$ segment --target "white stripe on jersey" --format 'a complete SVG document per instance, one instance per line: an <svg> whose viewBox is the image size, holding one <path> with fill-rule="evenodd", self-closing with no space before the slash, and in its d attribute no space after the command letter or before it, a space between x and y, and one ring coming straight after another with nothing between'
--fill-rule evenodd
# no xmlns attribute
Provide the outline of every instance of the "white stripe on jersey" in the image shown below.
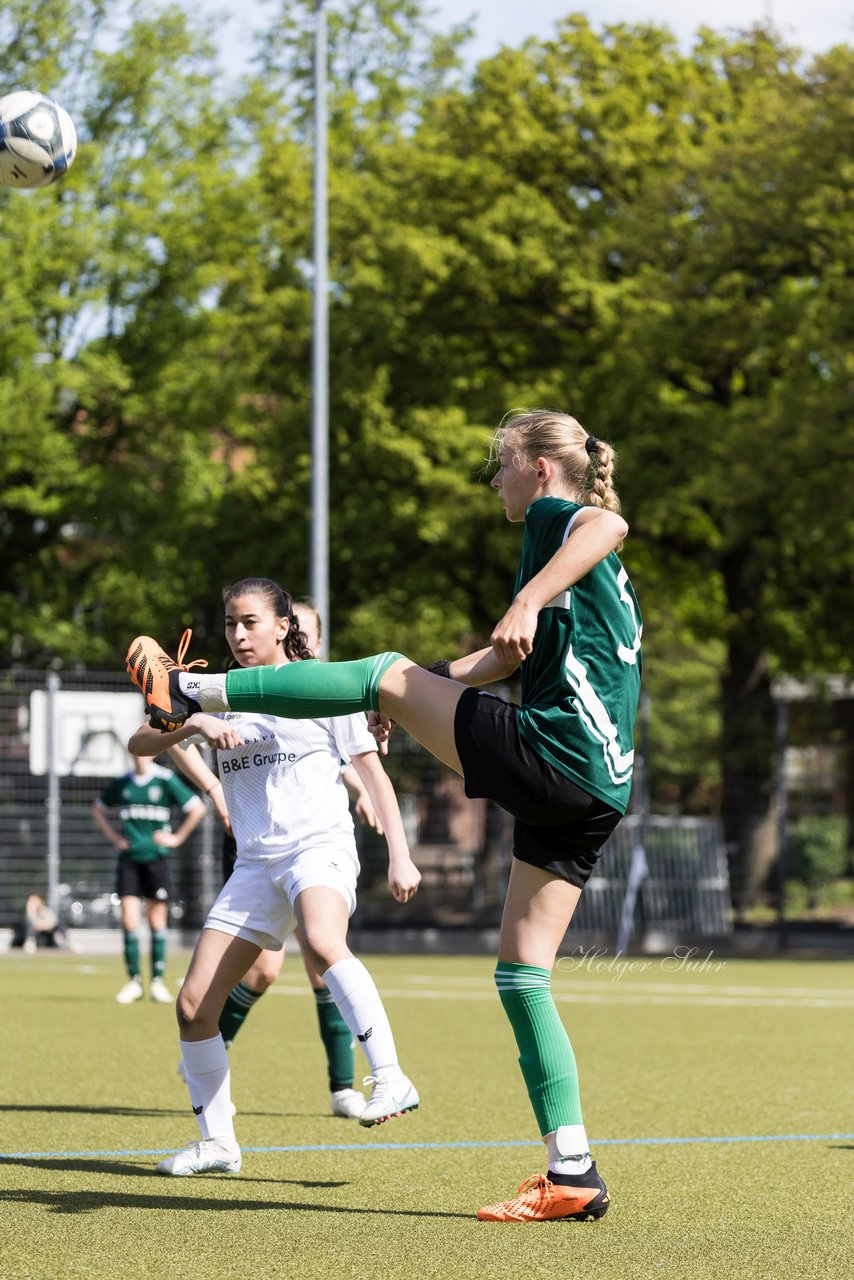
<svg viewBox="0 0 854 1280"><path fill-rule="evenodd" d="M635 630L635 636L631 649L620 643L617 651L618 655L623 662L632 665L636 664L641 645L642 631L642 626L639 626L633 600L625 588L628 582L628 574L625 568L621 568L617 581L620 593L620 600L624 602L629 609Z"/></svg>
<svg viewBox="0 0 854 1280"><path fill-rule="evenodd" d="M571 605L571 589L567 588L545 604L542 608L551 608L558 607L566 609L570 609ZM572 530L573 525L580 514L580 510L577 510L570 518L565 529L561 545L565 544Z"/></svg>
<svg viewBox="0 0 854 1280"><path fill-rule="evenodd" d="M612 781L616 784L622 784L630 778L633 769L634 751L621 752L618 740L618 730L611 720L606 707L591 685L586 668L575 656L570 645L567 651L564 668L568 680L577 695L576 708L582 721L590 734L603 745L605 762Z"/></svg>
<svg viewBox="0 0 854 1280"><path fill-rule="evenodd" d="M119 816L122 821L135 820L140 820L164 823L168 823L171 817L171 808L167 806L161 806L137 803L132 805L124 806L119 809Z"/></svg>

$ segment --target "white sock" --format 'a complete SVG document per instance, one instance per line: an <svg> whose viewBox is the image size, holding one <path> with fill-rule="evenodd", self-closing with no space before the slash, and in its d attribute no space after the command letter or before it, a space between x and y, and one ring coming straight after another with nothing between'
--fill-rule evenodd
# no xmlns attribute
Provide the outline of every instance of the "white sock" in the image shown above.
<svg viewBox="0 0 854 1280"><path fill-rule="evenodd" d="M365 1052L372 1075L387 1070L400 1071L390 1024L374 981L361 961L353 956L331 966L321 977L328 987L345 1022Z"/></svg>
<svg viewBox="0 0 854 1280"><path fill-rule="evenodd" d="M195 672L179 672L178 682L181 692L198 702L204 712L228 711L230 707L225 692L225 683L226 677L224 673L201 675Z"/></svg>
<svg viewBox="0 0 854 1280"><path fill-rule="evenodd" d="M549 1157L549 1171L565 1175L582 1174L591 1168L592 1163L586 1131L583 1125L565 1125L544 1137Z"/></svg>
<svg viewBox="0 0 854 1280"><path fill-rule="evenodd" d="M181 1049L187 1086L202 1138L235 1143L235 1137L230 1094L230 1073L227 1053L222 1036L218 1033L214 1038L196 1042L181 1041Z"/></svg>

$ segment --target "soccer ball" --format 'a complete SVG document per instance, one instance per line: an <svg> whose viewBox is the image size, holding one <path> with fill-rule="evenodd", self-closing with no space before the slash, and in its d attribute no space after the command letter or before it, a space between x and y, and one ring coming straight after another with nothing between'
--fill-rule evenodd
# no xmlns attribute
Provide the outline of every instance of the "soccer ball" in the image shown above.
<svg viewBox="0 0 854 1280"><path fill-rule="evenodd" d="M59 104L37 92L19 91L0 97L0 181L15 188L36 188L46 186L61 177L74 161L77 145L76 131L70 116Z"/></svg>

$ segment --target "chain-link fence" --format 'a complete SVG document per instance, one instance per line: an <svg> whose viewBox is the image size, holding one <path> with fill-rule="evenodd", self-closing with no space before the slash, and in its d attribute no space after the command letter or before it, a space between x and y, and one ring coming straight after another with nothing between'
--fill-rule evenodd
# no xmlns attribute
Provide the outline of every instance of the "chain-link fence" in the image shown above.
<svg viewBox="0 0 854 1280"><path fill-rule="evenodd" d="M14 927L29 893L41 893L54 906L65 926L112 927L118 925L118 901L114 893L116 855L94 823L90 808L110 779L130 766L123 744L142 719L142 702L121 673L17 672L0 673L0 927ZM510 863L512 820L499 806L465 798L462 781L400 730L393 737L385 766L396 788L412 852L423 876L421 891L403 913L391 899L386 882L387 860L384 840L365 828L357 831L361 863L360 899L353 925L373 931L405 924L409 928L487 928L498 924ZM713 818L645 817L641 805L616 830L584 895L576 919L575 930L610 940L655 929L696 936L722 935L731 928L727 869L720 824ZM170 853L175 890L170 923L198 930L220 885L220 829L211 811L183 847Z"/></svg>

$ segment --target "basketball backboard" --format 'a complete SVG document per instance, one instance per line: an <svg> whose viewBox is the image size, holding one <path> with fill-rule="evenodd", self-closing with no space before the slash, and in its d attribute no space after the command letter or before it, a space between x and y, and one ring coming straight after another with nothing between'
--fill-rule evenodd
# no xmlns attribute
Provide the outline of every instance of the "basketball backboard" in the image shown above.
<svg viewBox="0 0 854 1280"><path fill-rule="evenodd" d="M126 743L146 717L142 697L136 692L107 692L71 691L59 689L52 695L55 719L54 728L54 744L56 771L59 776L115 777L127 772L130 766ZM45 690L35 690L30 694L29 755L31 773L40 776L48 773L48 720L50 697Z"/></svg>

